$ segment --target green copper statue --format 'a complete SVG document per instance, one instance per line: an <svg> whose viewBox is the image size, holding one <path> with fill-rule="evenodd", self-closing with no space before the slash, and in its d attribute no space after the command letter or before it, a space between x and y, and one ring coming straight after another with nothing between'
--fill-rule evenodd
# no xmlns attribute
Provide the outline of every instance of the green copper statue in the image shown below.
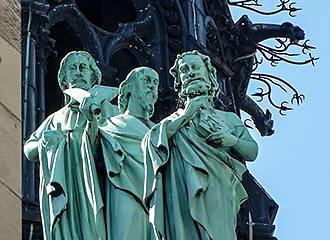
<svg viewBox="0 0 330 240"><path fill-rule="evenodd" d="M146 240L153 239L152 227L148 220L147 210L143 202L144 178L144 161L141 146L142 139L154 124L149 120L154 111L154 105L158 97L159 76L153 69L146 67L140 67L132 70L121 84L119 90L118 106L121 114L111 118L99 126L104 159L108 176L108 181L106 181L106 208L105 206L108 240Z"/></svg>
<svg viewBox="0 0 330 240"><path fill-rule="evenodd" d="M233 113L216 110L213 106L213 98L218 88L215 68L211 65L209 57L195 51L179 54L170 72L175 80L174 86L185 105L184 109L179 109L171 115L152 128L146 135L143 141L143 148L145 156L146 177L144 198L149 211L150 219L157 235L158 239L177 240L235 240L236 216L240 208L240 204L247 199L247 195L241 183L241 177L246 169L244 165L230 155L230 151L247 161L254 161L257 155L257 145L238 117Z"/></svg>
<svg viewBox="0 0 330 240"><path fill-rule="evenodd" d="M80 109L81 104L66 94L65 99L66 105L55 113L51 114L31 136L24 146L24 151L29 160L40 160L40 205L44 236L46 240L79 239L89 240L102 239L107 239L106 232L102 195L100 190L98 176L96 170L98 139L98 132L97 123L93 120L96 116L84 114ZM88 91L95 85L99 85L101 81L101 73L91 55L86 52L81 51L68 53L61 63L58 75L59 86L64 92L68 89L78 88ZM101 99L94 104L95 109L101 108ZM90 102L91 97L86 99Z"/></svg>

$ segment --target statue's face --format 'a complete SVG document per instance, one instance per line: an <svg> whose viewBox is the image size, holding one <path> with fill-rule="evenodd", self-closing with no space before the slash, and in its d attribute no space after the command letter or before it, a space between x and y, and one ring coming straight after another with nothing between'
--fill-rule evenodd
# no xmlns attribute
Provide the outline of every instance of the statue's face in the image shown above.
<svg viewBox="0 0 330 240"><path fill-rule="evenodd" d="M209 77L208 71L202 59L197 55L186 55L178 62L179 66L179 76L182 84L181 91L191 98L201 95L207 95L211 87L211 83Z"/></svg>
<svg viewBox="0 0 330 240"><path fill-rule="evenodd" d="M148 69L144 69L144 74L140 75L134 82L134 84L132 90L132 94L136 94L139 100L139 104L141 104L142 108L146 110L149 114L150 115L152 115L154 110L154 104L156 103L158 96L159 77L157 73L151 69L146 68Z"/></svg>
<svg viewBox="0 0 330 240"><path fill-rule="evenodd" d="M73 55L67 60L66 67L66 77L67 87L70 88L80 88L85 90L89 90L93 85L92 78L93 71L90 67L89 62L87 58L81 55Z"/></svg>

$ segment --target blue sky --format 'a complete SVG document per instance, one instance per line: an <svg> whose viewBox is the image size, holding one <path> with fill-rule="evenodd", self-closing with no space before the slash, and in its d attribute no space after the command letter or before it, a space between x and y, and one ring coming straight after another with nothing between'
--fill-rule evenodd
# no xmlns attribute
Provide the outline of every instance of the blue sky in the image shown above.
<svg viewBox="0 0 330 240"><path fill-rule="evenodd" d="M311 40L310 44L317 47L312 54L320 58L314 68L312 65L298 66L282 63L274 69L266 62L259 70L260 72L271 73L286 79L307 97L302 104L298 106L294 105L294 110L289 112L283 117L265 101L262 105L264 109L269 108L273 114L275 134L270 137L260 137L256 130L251 130L252 134L259 144L259 155L256 161L248 165L249 169L280 206L276 221L276 230L275 235L281 240L313 240L324 239L328 236L330 187L329 175L330 165L330 143L329 116L329 95L330 85L329 81L330 61L330 9L325 1L297 0L297 7L304 8L293 18L289 17L287 13L271 16L254 15L250 12L232 7L232 12L235 19L246 13L254 23L280 23L289 21L305 30L306 38ZM265 6L266 10L276 5L277 1L260 0ZM286 96L275 94L273 99L284 100L290 100L290 95ZM248 92L253 93L259 85L251 81Z"/></svg>

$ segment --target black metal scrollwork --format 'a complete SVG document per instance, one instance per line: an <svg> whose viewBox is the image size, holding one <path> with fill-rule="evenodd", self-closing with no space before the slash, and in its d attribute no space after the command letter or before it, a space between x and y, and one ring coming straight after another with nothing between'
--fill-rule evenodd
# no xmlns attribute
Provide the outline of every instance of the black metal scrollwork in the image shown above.
<svg viewBox="0 0 330 240"><path fill-rule="evenodd" d="M232 1L228 0L228 4L232 6L234 6L246 9L263 15L274 15L283 12L288 12L289 16L293 17L297 16L294 13L302 9L300 8L296 8L295 6L296 2L291 2L291 0L280 0L280 3L276 6L277 8L276 10L268 12L262 11L256 8L264 6L258 1L260 0L248 0L236 1Z"/></svg>

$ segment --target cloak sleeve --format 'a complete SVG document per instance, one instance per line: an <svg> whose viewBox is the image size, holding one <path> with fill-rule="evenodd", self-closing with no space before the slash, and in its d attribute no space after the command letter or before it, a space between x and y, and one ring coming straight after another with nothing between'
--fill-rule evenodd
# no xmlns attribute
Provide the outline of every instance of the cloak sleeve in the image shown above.
<svg viewBox="0 0 330 240"><path fill-rule="evenodd" d="M162 218L164 210L163 195L162 173L161 173L160 169L168 162L170 153L168 136L167 138L166 126L169 120L165 120L158 124L153 127L145 136L141 144L144 154L145 176L144 197L144 201L148 209L150 210L149 215L149 221L153 223L161 234L164 235L165 231L164 219ZM153 202L157 202L157 207L156 209Z"/></svg>

